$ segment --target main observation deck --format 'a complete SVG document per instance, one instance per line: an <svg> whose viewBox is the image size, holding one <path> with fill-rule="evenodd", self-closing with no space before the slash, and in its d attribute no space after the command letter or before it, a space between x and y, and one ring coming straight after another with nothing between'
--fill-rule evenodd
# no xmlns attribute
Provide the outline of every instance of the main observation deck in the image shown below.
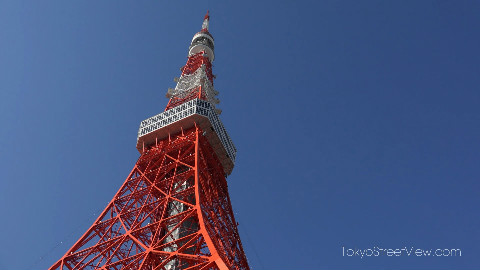
<svg viewBox="0 0 480 270"><path fill-rule="evenodd" d="M167 138L169 134L173 135L197 125L204 131L202 135L206 137L220 161L224 169L225 174L229 175L233 170L236 154L236 149L212 105L208 102L197 98L142 121L138 132L137 143L137 149L141 154L144 148L154 144L158 141Z"/></svg>

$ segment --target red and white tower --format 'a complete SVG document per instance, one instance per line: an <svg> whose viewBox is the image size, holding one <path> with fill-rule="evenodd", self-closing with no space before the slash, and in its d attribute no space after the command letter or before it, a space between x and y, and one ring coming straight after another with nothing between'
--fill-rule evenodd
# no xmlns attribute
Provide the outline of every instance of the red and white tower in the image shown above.
<svg viewBox="0 0 480 270"><path fill-rule="evenodd" d="M203 269L250 269L239 236L229 197L226 179L233 169L236 150L219 117L220 111L215 106L219 102L215 96L219 93L213 88L212 62L214 58L214 38L208 31L209 17L207 12L200 32L195 34L189 48L188 59L174 89L169 89L167 95L170 99L165 111L141 122L137 142L137 148L141 155L122 186L103 212L86 232L51 269L146 269L150 270Z"/></svg>

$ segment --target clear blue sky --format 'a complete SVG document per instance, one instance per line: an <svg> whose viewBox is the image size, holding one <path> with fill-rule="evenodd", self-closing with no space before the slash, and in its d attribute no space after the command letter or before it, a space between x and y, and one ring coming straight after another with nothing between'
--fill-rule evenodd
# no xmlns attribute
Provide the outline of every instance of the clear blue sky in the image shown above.
<svg viewBox="0 0 480 270"><path fill-rule="evenodd" d="M86 230L120 187L139 155L135 148L137 129L141 121L162 111L166 105L165 93L184 64L191 36L199 30L206 10L211 12L210 30L216 41L215 85L219 92L221 117L238 150L236 167L228 179L231 198L245 250L252 269L277 270L304 269L478 269L480 262L480 140L480 1L119 1L33 1L1 0L0 6L0 226L2 237L0 252L0 269L13 270L45 269L55 262ZM342 248L367 248L462 249L462 257L381 256L361 258L342 255Z"/></svg>

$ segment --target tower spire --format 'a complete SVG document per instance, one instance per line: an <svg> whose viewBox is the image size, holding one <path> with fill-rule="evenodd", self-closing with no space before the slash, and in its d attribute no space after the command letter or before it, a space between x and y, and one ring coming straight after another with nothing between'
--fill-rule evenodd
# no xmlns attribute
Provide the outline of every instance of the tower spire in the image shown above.
<svg viewBox="0 0 480 270"><path fill-rule="evenodd" d="M204 18L204 20L202 26L202 31L204 32L208 32L209 22L209 18L210 18L208 9L207 12Z"/></svg>
<svg viewBox="0 0 480 270"><path fill-rule="evenodd" d="M167 110L189 101L193 99L198 98L209 102L214 109L219 113L222 111L214 107L220 102L216 97L218 93L213 86L214 75L212 73L212 63L215 57L214 52L214 38L208 31L210 15L208 11L204 18L201 31L197 32L193 37L188 50L188 59L186 65L181 70L182 72L180 78L174 80L178 83L175 88L170 88L166 95L170 100L165 110Z"/></svg>

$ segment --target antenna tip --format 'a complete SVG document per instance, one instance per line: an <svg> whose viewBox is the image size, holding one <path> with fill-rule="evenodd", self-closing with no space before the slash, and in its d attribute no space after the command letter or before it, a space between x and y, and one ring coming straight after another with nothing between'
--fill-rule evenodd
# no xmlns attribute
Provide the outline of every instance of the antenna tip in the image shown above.
<svg viewBox="0 0 480 270"><path fill-rule="evenodd" d="M208 20L207 19L209 20L209 10L207 10L207 12L204 18L204 20Z"/></svg>

